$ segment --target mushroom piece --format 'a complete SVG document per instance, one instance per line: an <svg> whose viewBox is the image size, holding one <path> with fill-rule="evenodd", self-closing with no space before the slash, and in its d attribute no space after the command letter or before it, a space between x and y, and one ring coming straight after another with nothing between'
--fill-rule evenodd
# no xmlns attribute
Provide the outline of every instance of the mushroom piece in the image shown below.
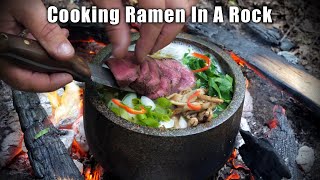
<svg viewBox="0 0 320 180"><path fill-rule="evenodd" d="M179 108L175 108L173 111L173 115L177 115L182 113L184 111L183 107L177 107Z"/></svg>
<svg viewBox="0 0 320 180"><path fill-rule="evenodd" d="M210 110L208 109L205 114L205 117L207 117L207 120L205 121L209 122L212 121L213 115L213 110L212 109Z"/></svg>
<svg viewBox="0 0 320 180"><path fill-rule="evenodd" d="M193 111L187 111L183 113L183 117L184 116L188 119L190 119L197 116L197 112Z"/></svg>
<svg viewBox="0 0 320 180"><path fill-rule="evenodd" d="M169 99L173 101L180 102L181 102L181 98L182 100L183 95L176 93L173 94L168 96L167 99Z"/></svg>
<svg viewBox="0 0 320 180"><path fill-rule="evenodd" d="M201 105L201 108L203 110L208 109L211 105L212 107L212 103L210 102L203 102L199 104Z"/></svg>
<svg viewBox="0 0 320 180"><path fill-rule="evenodd" d="M173 105L180 106L184 106L188 103L183 102L179 102L171 100L170 101Z"/></svg>
<svg viewBox="0 0 320 180"><path fill-rule="evenodd" d="M200 91L200 95L206 94L205 93L205 89L201 88L193 90L192 90L185 94L183 96L181 100L181 102L187 102L190 96L196 92L196 91ZM191 98L190 102L193 102L198 98L196 97L192 99Z"/></svg>
<svg viewBox="0 0 320 180"><path fill-rule="evenodd" d="M198 114L198 118L199 122L201 122L202 123L211 121L213 117L213 109L215 106L214 104L210 106L207 110L203 111Z"/></svg>
<svg viewBox="0 0 320 180"><path fill-rule="evenodd" d="M179 123L181 118L186 118L188 122L188 126L196 126L200 123L211 121L213 117L213 109L219 104L224 102L223 100L216 97L212 97L204 94L208 91L207 90L202 88L198 88L200 89L191 90L193 89L188 89L184 90L179 93L175 93L167 97L173 105L177 106L176 107L173 111L173 115L174 115L178 118L180 115ZM192 109L188 106L188 102L196 106L200 105L202 109L195 111L197 110ZM198 96L194 96L194 98L192 95L197 91L198 91L200 92ZM190 99L191 95L193 99Z"/></svg>
<svg viewBox="0 0 320 180"><path fill-rule="evenodd" d="M172 116L174 117L170 118L174 120L174 127L175 129L179 129L180 127L179 122L179 118L176 116Z"/></svg>
<svg viewBox="0 0 320 180"><path fill-rule="evenodd" d="M197 126L199 122L197 118L196 117L192 117L194 118L189 119L188 124L189 126L193 126L193 127Z"/></svg>
<svg viewBox="0 0 320 180"><path fill-rule="evenodd" d="M217 103L223 103L224 101L223 100L216 97L212 97L207 95L202 95L202 94L198 96L198 98L203 100L212 102Z"/></svg>

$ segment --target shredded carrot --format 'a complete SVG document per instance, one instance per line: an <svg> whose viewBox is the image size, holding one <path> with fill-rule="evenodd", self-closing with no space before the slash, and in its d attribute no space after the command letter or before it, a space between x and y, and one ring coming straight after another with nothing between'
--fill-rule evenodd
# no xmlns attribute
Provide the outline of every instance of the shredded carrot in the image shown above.
<svg viewBox="0 0 320 180"><path fill-rule="evenodd" d="M139 107L141 108L140 110L136 110L129 107L122 103L120 100L116 99L112 99L112 102L119 106L121 108L122 108L128 112L128 113L133 114L145 114L146 112L146 111L143 106Z"/></svg>
<svg viewBox="0 0 320 180"><path fill-rule="evenodd" d="M192 53L193 56L200 59L204 60L206 63L207 64L203 67L199 69L195 70L193 70L194 73L201 72L208 70L210 68L211 64L210 58L202 54L196 53Z"/></svg>
<svg viewBox="0 0 320 180"><path fill-rule="evenodd" d="M196 92L195 90L195 94L194 92L188 99L187 102L188 107L193 110L197 111L201 110L201 105L199 104L200 105L195 105L190 102L193 98L198 97L200 95L200 91L198 90Z"/></svg>

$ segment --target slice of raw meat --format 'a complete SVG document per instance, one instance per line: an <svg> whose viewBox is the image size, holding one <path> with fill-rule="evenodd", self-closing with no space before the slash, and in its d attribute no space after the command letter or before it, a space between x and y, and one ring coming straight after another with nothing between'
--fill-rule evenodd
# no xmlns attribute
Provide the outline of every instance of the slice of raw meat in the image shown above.
<svg viewBox="0 0 320 180"><path fill-rule="evenodd" d="M157 65L158 65L161 76L162 77L164 77L170 81L170 88L168 92L169 93L170 93L172 88L175 88L176 86L179 82L181 78L181 74L176 70L176 68L168 66L165 63L165 61L170 61L168 60L157 60Z"/></svg>
<svg viewBox="0 0 320 180"><path fill-rule="evenodd" d="M146 93L146 86L148 86L148 82L150 81L151 77L149 74L150 72L149 68L148 61L144 61L140 66L140 72L139 76L134 82L130 84L130 87L135 90L138 94L142 94L142 95Z"/></svg>
<svg viewBox="0 0 320 180"><path fill-rule="evenodd" d="M171 92L168 93L171 94L177 92L179 87L179 83L181 80L182 77L183 79L181 72L183 69L184 68L182 64L179 62L173 59L166 59L162 61L168 68L172 69L179 74L181 78L180 78L179 82L174 85L171 86Z"/></svg>
<svg viewBox="0 0 320 180"><path fill-rule="evenodd" d="M149 59L151 60L147 60L147 61L149 65L149 73L150 79L147 83L146 88L146 94L151 94L158 90L158 89L160 86L160 78L161 80L159 69L154 59Z"/></svg>
<svg viewBox="0 0 320 180"><path fill-rule="evenodd" d="M194 86L195 84L195 77L192 71L188 69L188 68L184 66L179 62L175 60L170 59L170 60L163 61L166 65L173 68L180 73L181 77L181 78L178 84L174 87L172 87L171 92L170 94L174 93L179 92L188 88L190 88Z"/></svg>
<svg viewBox="0 0 320 180"><path fill-rule="evenodd" d="M173 59L167 59L157 60L150 57L140 65L134 64L134 53L128 53L127 57L123 59L118 59L112 58L106 61L107 66L108 65L116 79L119 86L124 87L129 86L139 94L146 95L151 98L155 99L159 97L166 96L176 92L179 92L187 88L194 86L195 82L195 77L191 70L185 67L179 62Z"/></svg>
<svg viewBox="0 0 320 180"><path fill-rule="evenodd" d="M147 95L150 99L154 99L168 95L168 92L170 92L171 85L170 84L170 80L163 76L162 75L161 80L159 87L156 91L152 93Z"/></svg>
<svg viewBox="0 0 320 180"><path fill-rule="evenodd" d="M139 77L139 73L140 67L139 65L133 63L132 56L130 53L125 59L121 59L111 58L106 61L106 63L109 67L115 78L117 82L120 87L126 87L133 82Z"/></svg>
<svg viewBox="0 0 320 180"><path fill-rule="evenodd" d="M192 88L195 85L196 79L192 71L191 71L185 67L183 67L180 72L181 74L181 78L178 85L177 84L177 88L171 93L178 92L179 92L188 88Z"/></svg>

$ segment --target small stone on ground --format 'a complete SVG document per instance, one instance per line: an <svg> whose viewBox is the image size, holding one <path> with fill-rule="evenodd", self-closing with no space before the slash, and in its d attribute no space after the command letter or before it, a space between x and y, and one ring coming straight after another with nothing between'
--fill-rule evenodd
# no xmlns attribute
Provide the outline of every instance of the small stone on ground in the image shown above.
<svg viewBox="0 0 320 180"><path fill-rule="evenodd" d="M299 149L298 156L296 157L296 161L297 163L301 168L304 172L310 172L313 165L315 159L314 150L311 148L307 146L303 146Z"/></svg>

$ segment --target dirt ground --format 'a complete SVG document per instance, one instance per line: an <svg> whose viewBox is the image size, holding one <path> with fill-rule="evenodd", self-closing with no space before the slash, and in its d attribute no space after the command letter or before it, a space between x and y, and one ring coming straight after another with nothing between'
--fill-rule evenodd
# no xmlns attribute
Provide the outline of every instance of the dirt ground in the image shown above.
<svg viewBox="0 0 320 180"><path fill-rule="evenodd" d="M320 78L320 37L320 16L319 12L320 8L320 2L315 0L278 0L274 1L270 0L237 0L238 5L245 8L260 8L263 6L267 6L272 9L273 24L265 24L270 28L275 28L279 30L283 36L281 37L286 37L293 42L294 46L290 51L297 57L301 60L297 63L303 66L306 71L318 78ZM273 50L277 52L281 50L277 46Z"/></svg>

